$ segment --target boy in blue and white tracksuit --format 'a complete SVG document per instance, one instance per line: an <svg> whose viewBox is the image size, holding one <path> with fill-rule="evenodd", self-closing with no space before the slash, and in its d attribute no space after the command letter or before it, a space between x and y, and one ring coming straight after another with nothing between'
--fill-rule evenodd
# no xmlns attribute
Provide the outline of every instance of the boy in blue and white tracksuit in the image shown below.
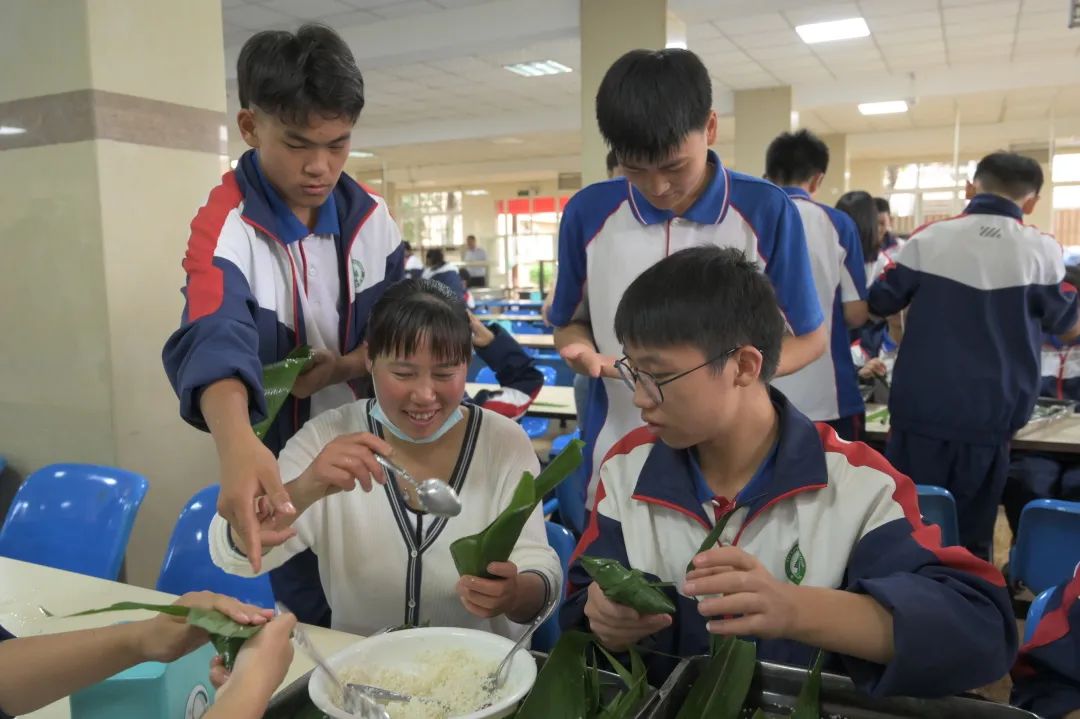
<svg viewBox="0 0 1080 719"><path fill-rule="evenodd" d="M1034 635L1020 650L1020 655L1012 672L1013 686L1010 703L1049 719L1077 719L1080 715L1080 600L1080 565L1072 579L1055 588Z"/></svg>
<svg viewBox="0 0 1080 719"><path fill-rule="evenodd" d="M651 682L660 682L680 657L707 653L710 634L756 637L760 659L798 665L808 665L818 647L830 654L829 666L849 673L862 690L876 694L945 695L981 686L1002 676L1012 664L1016 648L1016 627L1004 579L996 569L959 547L942 548L939 528L921 521L914 485L866 445L842 441L828 425L812 423L767 382L777 366L783 323L771 288L737 250L696 247L676 253L645 272L631 284L619 306L614 328L627 353L618 366L646 426L627 435L610 450L601 468L594 510L569 571L570 594L560 616L563 627L588 627L610 650L621 651L638 643L657 652L645 654ZM673 615L643 615L609 600L576 561L583 555L612 558L679 589L664 589L677 608ZM715 523L727 521L718 545L697 553Z"/></svg>
<svg viewBox="0 0 1080 719"><path fill-rule="evenodd" d="M347 44L328 27L304 24L297 32L265 31L248 38L237 61L241 109L237 118L239 132L252 149L241 157L194 218L185 258L185 303L180 326L162 350L165 370L180 400L180 415L195 427L212 432L219 456L221 485L218 510L249 542L251 567L257 571L262 556L256 505L265 498L276 514L296 513L282 482L275 455L311 416L355 400L358 384L368 373L364 339L369 311L386 289L402 278L404 257L400 236L385 203L343 173L352 131L364 104L364 82ZM313 554L301 554L270 575L275 595L304 622L329 625L330 617ZM314 359L299 377L262 443L250 428L266 416L261 369L305 343L314 350Z"/></svg>
<svg viewBox="0 0 1080 719"><path fill-rule="evenodd" d="M894 370L889 402L892 429L885 448L888 460L919 483L946 487L956 499L961 543L983 558L990 558L994 523L1007 475L1010 437L1028 421L1038 393L1041 338L1045 332L1070 339L1080 335L1075 296L1060 289L1064 273L1061 249L1054 238L1022 223L1023 214L1032 210L1042 186L1042 170L1034 160L1010 153L994 153L979 162L970 192L973 198L962 216L931 224L914 233L869 292L870 311L885 317L907 309L904 333Z"/></svg>
<svg viewBox="0 0 1080 719"><path fill-rule="evenodd" d="M638 274L679 249L701 245L738 248L754 258L775 289L790 331L784 342L783 374L797 370L821 356L829 343L812 275L802 223L795 207L780 189L765 180L729 170L708 147L715 142L717 123L709 74L701 60L690 51L674 48L658 51L634 50L621 57L607 72L596 96L599 129L614 152L624 177L586 186L569 201L560 222L558 282L550 315L556 346L574 371L600 380L591 384L583 437L589 448L585 471L589 474L588 502L594 495L601 459L617 440L641 424L633 407L619 387L614 365L620 348L612 331L615 309L624 290Z"/></svg>
<svg viewBox="0 0 1080 719"><path fill-rule="evenodd" d="M783 188L798 210L806 237L811 269L819 303L823 311L829 342L824 355L791 375L775 379L773 383L801 412L815 421L826 421L844 440L860 440L864 425L865 409L850 348L850 328L859 328L867 322L866 295L867 287L859 231L851 217L844 212L814 201L813 195L821 185L829 164L828 146L807 129L793 133L784 133L773 140L766 153L766 178Z"/></svg>

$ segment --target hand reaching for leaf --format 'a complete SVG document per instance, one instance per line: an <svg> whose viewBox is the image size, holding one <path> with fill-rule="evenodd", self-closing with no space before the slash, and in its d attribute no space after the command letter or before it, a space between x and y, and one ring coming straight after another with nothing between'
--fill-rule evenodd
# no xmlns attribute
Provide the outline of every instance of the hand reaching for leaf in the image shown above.
<svg viewBox="0 0 1080 719"><path fill-rule="evenodd" d="M186 617L158 613L154 618L137 623L139 630L139 644L141 655L148 661L172 662L208 642L207 632L189 624ZM230 597L209 592L196 592L183 595L174 605L218 611L239 624L257 626L266 624L273 615L273 611L244 603Z"/></svg>
<svg viewBox="0 0 1080 719"><path fill-rule="evenodd" d="M613 651L623 651L643 639L672 625L673 620L671 614L655 614L643 615L631 608L614 602L605 595L597 582L589 584L584 612L589 621L591 630L600 640L604 646Z"/></svg>

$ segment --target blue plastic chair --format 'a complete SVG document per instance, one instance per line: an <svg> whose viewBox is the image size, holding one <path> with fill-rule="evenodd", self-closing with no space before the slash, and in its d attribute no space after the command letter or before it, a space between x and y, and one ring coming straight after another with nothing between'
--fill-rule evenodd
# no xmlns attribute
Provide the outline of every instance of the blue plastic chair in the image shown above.
<svg viewBox="0 0 1080 719"><path fill-rule="evenodd" d="M556 552L559 558L562 569L565 584L570 560L576 545L576 541L572 533L564 527L550 521L545 521L548 543ZM544 652L548 652L553 648L561 633L559 622L559 608L537 629L532 638L532 649Z"/></svg>
<svg viewBox="0 0 1080 719"><path fill-rule="evenodd" d="M519 422L530 439L538 439L546 436L550 428L550 421L546 419L526 416L520 419Z"/></svg>
<svg viewBox="0 0 1080 719"><path fill-rule="evenodd" d="M148 488L148 481L140 475L123 469L87 464L53 464L33 472L17 490L0 532L0 555L11 558L111 580L117 580L135 519Z"/></svg>
<svg viewBox="0 0 1080 719"><path fill-rule="evenodd" d="M1010 552L1009 575L1011 582L1018 582L1037 594L1070 578L1076 565L1080 560L1080 503L1049 499L1040 499L1029 502L1022 511L1015 545Z"/></svg>
<svg viewBox="0 0 1080 719"><path fill-rule="evenodd" d="M1027 644L1033 636L1039 622L1045 612L1050 599L1056 587L1051 587L1040 593L1032 602L1030 606L1026 617L1023 644Z"/></svg>
<svg viewBox="0 0 1080 719"><path fill-rule="evenodd" d="M937 525L941 530L941 541L943 546L954 546L959 544L959 533L957 511L954 496L946 489L941 487L929 485L918 485L917 489L919 506L924 522Z"/></svg>
<svg viewBox="0 0 1080 719"><path fill-rule="evenodd" d="M512 333L518 335L540 335L545 334L544 328L541 324L527 321L512 321Z"/></svg>
<svg viewBox="0 0 1080 719"><path fill-rule="evenodd" d="M550 461L555 459L573 440L581 438L580 428L579 428L570 433L558 436L553 440L548 459Z"/></svg>
<svg viewBox="0 0 1080 719"><path fill-rule="evenodd" d="M490 367L485 366L478 371L474 382L482 384L493 384L498 385L499 383L495 373Z"/></svg>
<svg viewBox="0 0 1080 719"><path fill-rule="evenodd" d="M558 375L555 368L545 365L536 364L536 367L544 377L544 385L549 386L556 386L558 379Z"/></svg>
<svg viewBox="0 0 1080 719"><path fill-rule="evenodd" d="M266 608L274 608L274 597L267 573L253 579L226 573L213 563L209 554L208 533L211 521L215 514L220 487L213 485L198 491L184 507L173 530L156 585L158 590L175 594L197 591L211 591L230 596Z"/></svg>

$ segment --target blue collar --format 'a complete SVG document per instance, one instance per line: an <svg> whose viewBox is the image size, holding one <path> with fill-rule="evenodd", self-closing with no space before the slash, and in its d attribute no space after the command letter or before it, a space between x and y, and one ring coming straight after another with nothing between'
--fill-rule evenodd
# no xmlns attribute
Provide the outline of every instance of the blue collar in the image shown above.
<svg viewBox="0 0 1080 719"><path fill-rule="evenodd" d="M253 165L258 182L277 221L281 241L287 244L292 244L301 240L312 234L340 236L341 232L334 193L330 193L324 203L319 209L314 229L309 230L286 204L264 174L256 151L253 156Z"/></svg>
<svg viewBox="0 0 1080 719"><path fill-rule="evenodd" d="M753 497L763 493L771 482L775 465L778 443L774 443L762 464L758 467L748 483L738 492L734 498L721 498L733 503L737 506L741 504L746 497ZM718 497L707 484L701 469L696 448L689 448L689 465L692 474L698 501L703 505L708 504Z"/></svg>
<svg viewBox="0 0 1080 719"><path fill-rule="evenodd" d="M730 204L730 178L728 170L723 166L715 152L708 150L708 163L715 166L715 173L702 194L681 217L698 224L707 225L717 224L722 221ZM672 211L657 209L649 203L638 189L629 182L631 206L637 218L642 224L651 225L666 222L677 216Z"/></svg>
<svg viewBox="0 0 1080 719"><path fill-rule="evenodd" d="M1015 202L1000 196L988 193L980 193L971 200L963 214L979 214L1005 216L1019 221L1023 220L1023 211Z"/></svg>
<svg viewBox="0 0 1080 719"><path fill-rule="evenodd" d="M737 496L737 505L749 508L748 520L772 504L794 493L822 488L828 484L828 474L819 434L813 422L796 410L779 391L769 388L770 398L779 416L779 430L776 444L750 481ZM642 468L632 497L637 500L661 505L695 518L706 527L711 527L714 519L705 513L705 506L714 496L705 484L691 450L676 450L657 440Z"/></svg>
<svg viewBox="0 0 1080 719"><path fill-rule="evenodd" d="M782 188L789 197L797 197L813 201L811 194L806 190L804 188L792 186L783 186Z"/></svg>

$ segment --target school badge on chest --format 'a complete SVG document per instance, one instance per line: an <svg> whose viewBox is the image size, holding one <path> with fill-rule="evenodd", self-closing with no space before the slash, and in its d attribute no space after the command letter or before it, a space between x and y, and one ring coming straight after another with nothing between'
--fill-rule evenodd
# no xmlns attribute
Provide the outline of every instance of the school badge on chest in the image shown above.
<svg viewBox="0 0 1080 719"><path fill-rule="evenodd" d="M793 584L798 585L803 581L806 571L806 561L797 541L786 555L785 566L785 572L787 577Z"/></svg>
<svg viewBox="0 0 1080 719"><path fill-rule="evenodd" d="M364 265L360 260L354 257L351 261L353 284L353 289L355 293L359 293L363 286L365 275Z"/></svg>

